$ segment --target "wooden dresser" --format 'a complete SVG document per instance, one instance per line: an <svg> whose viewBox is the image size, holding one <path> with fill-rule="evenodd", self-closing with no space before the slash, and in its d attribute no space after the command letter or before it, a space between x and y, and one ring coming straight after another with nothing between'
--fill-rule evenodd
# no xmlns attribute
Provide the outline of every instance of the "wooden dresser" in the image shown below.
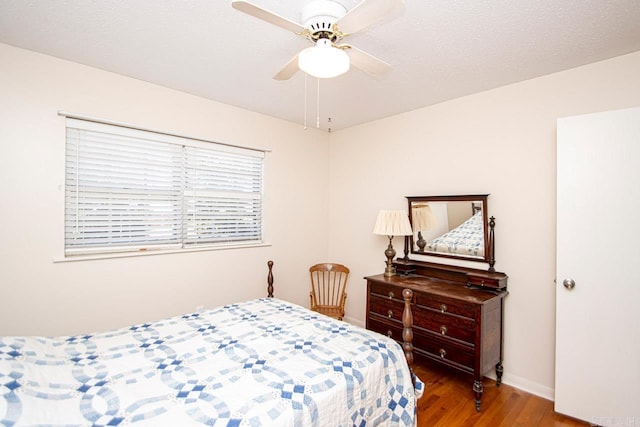
<svg viewBox="0 0 640 427"><path fill-rule="evenodd" d="M476 409L480 410L483 389L482 380L484 375L492 369L496 370L497 384L500 385L502 376L504 297L508 294L506 290L507 276L503 273L486 271L418 261L406 261L396 260L395 265L399 274L389 277L381 275L367 277L367 328L387 335L402 343L402 313L404 306L402 290L406 288L413 290L412 312L413 316L413 338L414 354L416 358L444 365L472 375Z"/></svg>

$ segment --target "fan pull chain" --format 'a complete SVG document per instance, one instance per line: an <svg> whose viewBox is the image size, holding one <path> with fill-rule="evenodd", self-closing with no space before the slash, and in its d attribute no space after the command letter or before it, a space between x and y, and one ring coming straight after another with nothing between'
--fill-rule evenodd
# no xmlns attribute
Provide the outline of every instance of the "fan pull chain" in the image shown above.
<svg viewBox="0 0 640 427"><path fill-rule="evenodd" d="M304 130L307 130L308 116L308 74L304 72ZM316 113L316 128L320 130L320 78L317 78L317 82ZM329 133L332 130L329 128ZM329 117L329 123L331 120Z"/></svg>

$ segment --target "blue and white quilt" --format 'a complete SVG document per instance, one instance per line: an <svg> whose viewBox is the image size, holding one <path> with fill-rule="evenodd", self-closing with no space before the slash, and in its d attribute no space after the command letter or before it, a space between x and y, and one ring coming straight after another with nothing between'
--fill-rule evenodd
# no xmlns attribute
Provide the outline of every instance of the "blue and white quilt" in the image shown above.
<svg viewBox="0 0 640 427"><path fill-rule="evenodd" d="M426 250L435 252L482 257L484 256L484 225L482 212L478 212L459 226L448 232L428 242L426 246Z"/></svg>
<svg viewBox="0 0 640 427"><path fill-rule="evenodd" d="M154 426L325 426L413 426L415 422L415 404L424 386L418 379L414 387L401 347L394 341L382 335L323 316L291 303L265 298L102 333L56 338L34 337L0 337L0 426L40 425L95 426L135 425Z"/></svg>

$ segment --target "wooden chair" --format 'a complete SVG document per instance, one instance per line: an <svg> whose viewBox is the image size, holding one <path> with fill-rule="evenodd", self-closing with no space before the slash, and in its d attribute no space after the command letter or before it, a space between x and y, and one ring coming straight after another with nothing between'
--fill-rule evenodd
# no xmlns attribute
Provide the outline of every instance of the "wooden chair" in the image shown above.
<svg viewBox="0 0 640 427"><path fill-rule="evenodd" d="M344 316L344 308L347 296L346 289L350 269L341 264L333 263L323 263L314 265L309 268L311 278L310 309L317 312L342 320Z"/></svg>

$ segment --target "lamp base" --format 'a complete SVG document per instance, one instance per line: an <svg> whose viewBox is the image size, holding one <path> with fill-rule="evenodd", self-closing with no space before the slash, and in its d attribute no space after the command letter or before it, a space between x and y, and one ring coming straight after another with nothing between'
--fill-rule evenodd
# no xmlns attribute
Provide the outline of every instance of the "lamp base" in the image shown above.
<svg viewBox="0 0 640 427"><path fill-rule="evenodd" d="M387 277L392 277L396 275L396 269L394 266L390 266L386 265L388 266L385 269L384 276Z"/></svg>
<svg viewBox="0 0 640 427"><path fill-rule="evenodd" d="M388 236L389 240L389 244L385 252L385 256L387 257L386 266L384 274L385 277L391 277L396 275L396 270L393 264L393 258L395 257L396 253L395 249L393 248L392 243L393 236Z"/></svg>
<svg viewBox="0 0 640 427"><path fill-rule="evenodd" d="M427 242L426 241L423 237L420 231L418 231L418 239L416 243L416 244L418 247L420 252L423 252Z"/></svg>

